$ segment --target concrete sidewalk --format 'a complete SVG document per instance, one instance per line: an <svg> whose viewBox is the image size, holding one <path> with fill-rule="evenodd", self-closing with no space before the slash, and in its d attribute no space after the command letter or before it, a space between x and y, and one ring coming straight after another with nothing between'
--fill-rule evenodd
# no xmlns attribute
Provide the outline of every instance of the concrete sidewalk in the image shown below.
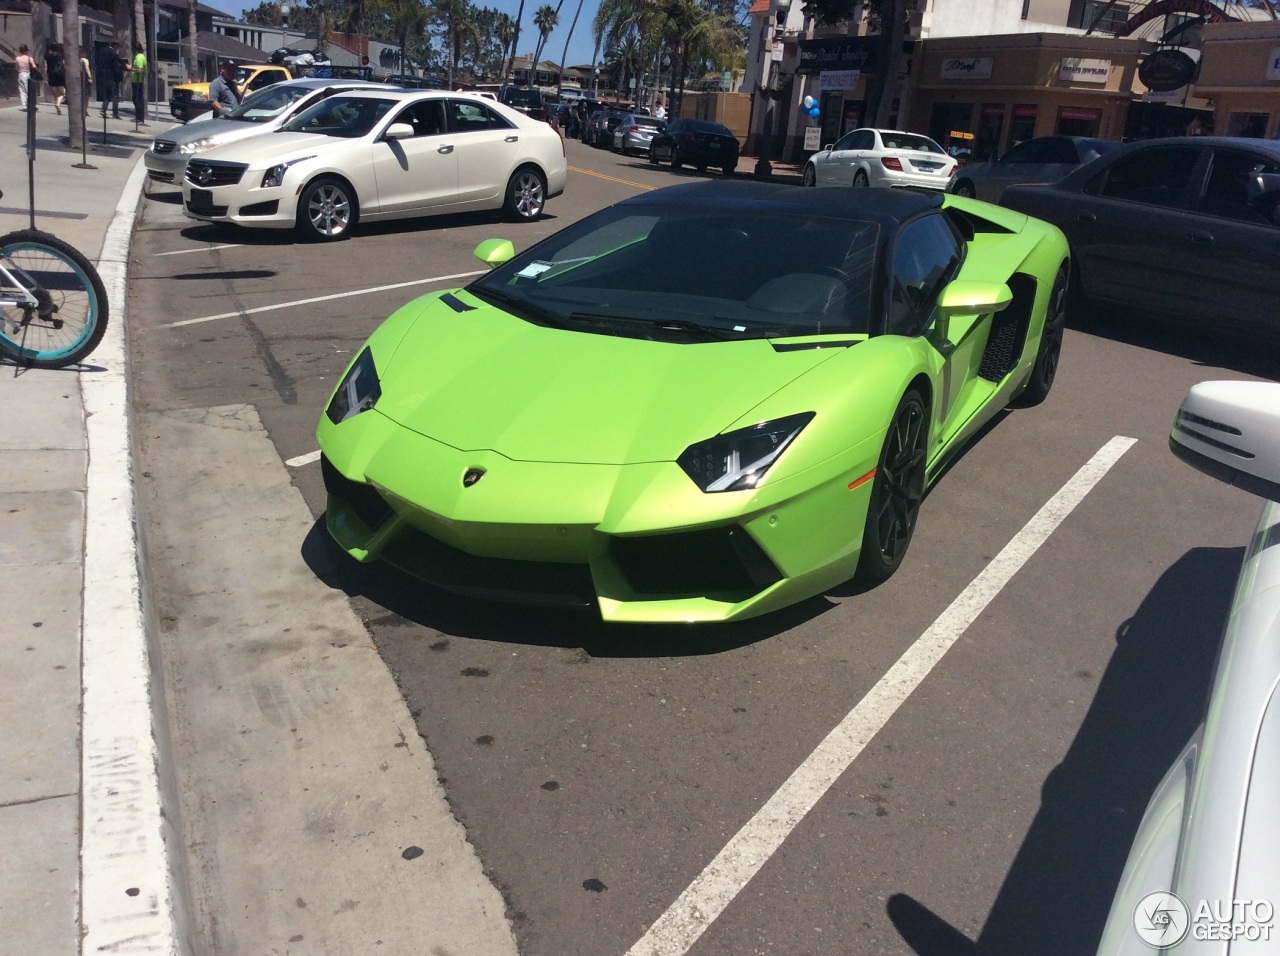
<svg viewBox="0 0 1280 956"><path fill-rule="evenodd" d="M228 900L229 892L217 879L260 888L250 874L220 870L214 862L226 847L197 845L184 830L183 806L263 788L261 780L305 792L309 782L276 765L229 771L207 794L177 792L193 747L220 732L217 721L170 739L171 717L166 708L160 633L153 616L138 502L128 375L126 293L131 236L143 189L142 155L154 132L171 125L158 118L144 131L129 120L107 120L107 142L102 143L102 117L91 114L89 151L66 150L67 120L44 103L36 114L35 162L28 167L26 113L0 100L0 235L34 225L69 242L95 261L108 292L111 319L102 342L82 367L48 372L0 363L0 485L7 493L0 514L0 583L8 612L0 616L0 817L0 956L141 952L176 953L354 952L353 932L385 937L387 953L465 952L472 956L514 956L515 945L499 894L486 879L438 784L429 753L415 763L416 773L364 775L365 804L410 815L429 864L414 887L385 865L362 885L372 899L344 931L312 929L328 915L289 908L269 920L250 920L234 942L211 939L197 914ZM336 856L289 856L297 847L273 827L305 804L285 792L267 806L248 802L226 841L251 841L258 861L284 855L299 899L323 897ZM370 712L405 707L386 668L373 657L365 680L349 687ZM334 747L370 751L320 720L306 726ZM312 686L293 671L281 677L304 696ZM282 928L311 919L306 935ZM357 875L366 871L349 859L344 870ZM334 774L360 761L334 761ZM245 475L269 474L270 461Z"/></svg>

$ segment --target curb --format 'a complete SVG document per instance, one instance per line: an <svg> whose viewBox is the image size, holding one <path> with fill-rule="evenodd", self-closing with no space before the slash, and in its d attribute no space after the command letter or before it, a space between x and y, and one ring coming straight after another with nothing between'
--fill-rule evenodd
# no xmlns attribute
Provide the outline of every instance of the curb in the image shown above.
<svg viewBox="0 0 1280 956"><path fill-rule="evenodd" d="M98 269L106 287L112 319L92 359L105 371L80 378L88 455L86 482L82 643L82 707L80 892L81 954L122 951L179 954L193 952L188 932L180 931L186 915L185 885L175 869L183 843L175 812L174 786L163 778L172 772L158 656L150 637L156 633L144 586L128 382L127 285L130 239L146 171L140 159L124 187L98 259Z"/></svg>

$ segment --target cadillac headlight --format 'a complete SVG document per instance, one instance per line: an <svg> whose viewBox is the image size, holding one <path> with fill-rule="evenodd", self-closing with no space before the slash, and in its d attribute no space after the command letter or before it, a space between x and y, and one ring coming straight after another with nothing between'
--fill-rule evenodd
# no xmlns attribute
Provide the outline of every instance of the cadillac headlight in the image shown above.
<svg viewBox="0 0 1280 956"><path fill-rule="evenodd" d="M756 488L775 461L815 415L812 411L782 418L726 433L690 446L676 461L703 492L718 492Z"/></svg>
<svg viewBox="0 0 1280 956"><path fill-rule="evenodd" d="M178 145L178 152L185 154L195 153L206 149L213 145L214 141L212 137L207 137Z"/></svg>
<svg viewBox="0 0 1280 956"><path fill-rule="evenodd" d="M381 389L371 351L367 346L353 363L335 392L326 410L326 414L333 423L338 424L374 407L381 395Z"/></svg>
<svg viewBox="0 0 1280 956"><path fill-rule="evenodd" d="M283 182L286 172L291 166L310 159L314 156L307 156L284 163L277 164L267 169L263 176L260 187L264 188L280 186Z"/></svg>

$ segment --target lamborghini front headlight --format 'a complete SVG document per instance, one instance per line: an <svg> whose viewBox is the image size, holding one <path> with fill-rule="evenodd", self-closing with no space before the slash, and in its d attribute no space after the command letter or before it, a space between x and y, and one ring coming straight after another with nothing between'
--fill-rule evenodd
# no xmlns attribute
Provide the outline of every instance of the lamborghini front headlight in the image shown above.
<svg viewBox="0 0 1280 956"><path fill-rule="evenodd" d="M676 461L703 492L719 492L756 488L781 454L815 416L814 412L804 412L726 433L690 446Z"/></svg>
<svg viewBox="0 0 1280 956"><path fill-rule="evenodd" d="M338 424L374 407L381 395L380 384L371 351L367 346L352 364L333 396L325 412L333 424Z"/></svg>

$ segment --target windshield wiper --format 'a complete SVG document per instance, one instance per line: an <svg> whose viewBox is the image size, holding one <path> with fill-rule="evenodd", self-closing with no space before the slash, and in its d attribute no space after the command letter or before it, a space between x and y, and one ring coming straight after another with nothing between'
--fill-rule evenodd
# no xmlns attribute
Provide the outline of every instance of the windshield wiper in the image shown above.
<svg viewBox="0 0 1280 956"><path fill-rule="evenodd" d="M527 321L533 321L537 324L563 329L571 328L558 313L498 290L473 285L465 289L468 293L485 301L489 304L503 309Z"/></svg>
<svg viewBox="0 0 1280 956"><path fill-rule="evenodd" d="M588 323L606 327L611 326L642 325L666 331L678 331L710 339L721 340L738 337L728 330L711 327L684 320L668 318L649 318L581 312L570 313L569 319L574 322Z"/></svg>

